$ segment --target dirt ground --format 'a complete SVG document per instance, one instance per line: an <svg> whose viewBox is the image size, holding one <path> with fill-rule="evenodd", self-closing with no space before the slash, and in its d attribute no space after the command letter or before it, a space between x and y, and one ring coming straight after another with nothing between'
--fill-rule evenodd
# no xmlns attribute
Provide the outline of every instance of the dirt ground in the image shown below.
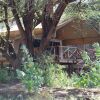
<svg viewBox="0 0 100 100"><path fill-rule="evenodd" d="M50 94L52 94L56 97L54 98L59 97L65 97L71 95L77 97L84 97L88 99L83 99L86 100L92 100L88 98L91 98L92 96L96 96L97 98L97 95L100 99L100 88L90 88L92 89L88 88L71 88L73 87L64 89L60 88L53 88L43 87L39 89L39 93L43 94L41 95L45 94L46 96L47 92ZM0 84L0 95L7 93L5 94L9 93L14 94L21 93L26 94L29 92L25 92L25 90L24 86L20 83L15 83L17 84L11 83L13 84ZM35 94L34 93L34 92L30 94L31 95ZM63 100L65 99L60 99ZM95 100L97 99L92 99ZM100 100L99 98L98 100Z"/></svg>

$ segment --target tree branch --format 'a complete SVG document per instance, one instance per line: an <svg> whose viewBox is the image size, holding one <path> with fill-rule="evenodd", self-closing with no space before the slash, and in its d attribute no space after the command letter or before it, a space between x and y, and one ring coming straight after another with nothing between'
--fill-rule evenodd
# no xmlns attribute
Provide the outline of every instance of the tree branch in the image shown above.
<svg viewBox="0 0 100 100"><path fill-rule="evenodd" d="M63 13L65 8L66 8L67 4L70 4L68 3L72 2L77 0L61 0L59 3L59 4L53 15L53 18L51 19L52 21L51 25L50 23L51 21L50 20L46 20L45 22L45 19L43 24L45 25L43 27L48 27L46 28L42 28L46 30L44 31L47 33L44 33L45 37L43 36L40 46L40 52L44 52L42 51L47 47L50 40L53 36L56 30L57 25ZM47 23L49 23L48 26L47 25ZM49 15L48 18L50 17ZM44 17L46 17L45 15ZM47 11L47 13L48 13L48 12ZM49 13L50 15L50 12ZM48 30L47 31L47 29L48 29ZM45 36L45 34L46 34L46 35Z"/></svg>
<svg viewBox="0 0 100 100"><path fill-rule="evenodd" d="M71 2L77 1L75 0L62 0L59 4L55 12L54 11L53 20L54 24L56 27L58 23L67 5L68 4Z"/></svg>
<svg viewBox="0 0 100 100"><path fill-rule="evenodd" d="M12 3L11 8L13 9L11 9L14 17L17 25L21 34L22 38L25 37L25 32L22 26L21 21L20 22L19 16L16 9L17 8L14 0L11 0Z"/></svg>
<svg viewBox="0 0 100 100"><path fill-rule="evenodd" d="M5 20L4 21L6 26L7 32L6 39L9 40L10 33L10 29L8 21L8 11L6 6L4 7L5 15Z"/></svg>
<svg viewBox="0 0 100 100"><path fill-rule="evenodd" d="M1 1L0 0L0 5L4 7L7 7L7 4L5 2Z"/></svg>

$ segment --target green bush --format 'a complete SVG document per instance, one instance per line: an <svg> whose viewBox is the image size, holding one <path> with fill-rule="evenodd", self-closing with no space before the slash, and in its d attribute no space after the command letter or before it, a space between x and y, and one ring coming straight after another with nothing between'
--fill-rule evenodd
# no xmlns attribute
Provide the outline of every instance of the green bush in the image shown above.
<svg viewBox="0 0 100 100"><path fill-rule="evenodd" d="M43 82L45 86L59 87L63 87L67 85L67 74L64 72L63 72L62 68L65 66L62 66L54 62L54 56L49 53L45 52L45 53L41 55L41 56L38 60L40 65L40 69L41 67L43 71L43 77L44 81Z"/></svg>
<svg viewBox="0 0 100 100"><path fill-rule="evenodd" d="M61 66L57 66L57 67L54 65L50 65L49 68L47 68L44 72L44 76L45 74L44 79L44 84L48 86L55 87L63 87L67 85L67 81L66 78L67 80L67 75L64 73L60 67ZM57 68L54 68L55 67Z"/></svg>
<svg viewBox="0 0 100 100"><path fill-rule="evenodd" d="M4 69L0 69L0 82L2 82L3 83L8 81L9 79L8 75L8 71Z"/></svg>
<svg viewBox="0 0 100 100"><path fill-rule="evenodd" d="M7 68L0 68L0 81L1 83L5 83L9 82L15 78L14 72L13 71L9 71L9 69Z"/></svg>
<svg viewBox="0 0 100 100"><path fill-rule="evenodd" d="M18 80L19 78L24 85L25 85L26 89L28 89L29 92L33 90L36 90L42 85L43 79L42 75L42 71L39 67L38 63L34 62L33 63L33 58L32 57L29 53L26 47L26 46L23 45L21 48L22 59L21 63L22 61L22 66L21 64L22 70L17 69L16 72L17 72Z"/></svg>
<svg viewBox="0 0 100 100"><path fill-rule="evenodd" d="M29 91L34 90L38 90L38 88L44 85L47 86L65 86L67 83L67 76L62 70L61 66L58 64L54 63L53 56L50 55L52 54L45 53L41 55L40 55L37 57L35 62L33 62L33 58L30 55L28 51L25 46L22 46L21 49L22 59L21 63L22 61L22 68L24 69L20 70L18 69L16 70L17 74L18 77L28 90Z"/></svg>
<svg viewBox="0 0 100 100"><path fill-rule="evenodd" d="M93 46L95 50L95 54L96 58L95 60L91 60L87 53L87 52L84 51L82 55L84 62L85 62L84 67L87 67L88 66L90 70L87 72L81 72L81 75L79 76L74 73L72 76L73 83L75 86L82 87L91 87L89 88L96 87L100 87L100 47L98 43L95 43Z"/></svg>

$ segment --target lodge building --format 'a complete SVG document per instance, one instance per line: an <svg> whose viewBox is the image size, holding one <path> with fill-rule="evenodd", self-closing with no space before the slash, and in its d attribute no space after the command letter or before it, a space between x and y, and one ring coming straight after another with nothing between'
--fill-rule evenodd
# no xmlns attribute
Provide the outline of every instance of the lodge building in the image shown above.
<svg viewBox="0 0 100 100"><path fill-rule="evenodd" d="M100 42L100 32L91 27L90 28L86 20L81 20L76 18L72 18L60 24L58 24L55 34L52 38L50 42L49 43L49 47L48 47L53 53L57 58L57 61L62 64L75 63L76 63L77 60L75 59L81 59L79 58L80 56L80 50L86 49L91 47L90 43L91 44L93 44L95 42ZM20 42L21 36L18 30L18 28L15 28L13 27L10 33L10 38L13 42L15 44L13 44L16 51L16 52L18 51L18 47ZM39 47L43 31L41 26L37 26L33 31L32 35L33 35L35 39L34 42L33 46L34 46L36 50ZM0 58L1 58L0 62L4 61L5 62L6 62L5 58L1 57ZM5 31L3 32L1 32L1 34L5 33Z"/></svg>

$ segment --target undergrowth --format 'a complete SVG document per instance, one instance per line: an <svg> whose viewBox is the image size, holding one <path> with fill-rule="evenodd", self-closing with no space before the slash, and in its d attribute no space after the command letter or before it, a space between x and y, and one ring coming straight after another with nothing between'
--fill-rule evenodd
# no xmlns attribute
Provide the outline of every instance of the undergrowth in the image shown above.
<svg viewBox="0 0 100 100"><path fill-rule="evenodd" d="M17 69L17 73L18 77L28 90L28 91L37 90L41 87L43 86L54 87L63 87L72 86L79 87L83 87L87 88L87 87L91 88L96 87L100 87L100 77L99 79L100 71L100 47L98 43L95 43L93 46L95 50L95 54L96 58L95 60L91 60L91 59L86 51L85 50L82 54L82 56L84 63L84 67L88 67L90 69L87 71L82 71L80 75L78 75L75 73L73 73L71 78L69 78L67 74L61 69L64 67L54 62L54 57L49 53L44 53L35 59L35 62L33 62L33 58L29 53L26 47L24 46L21 47L23 57L22 58L22 70Z"/></svg>
<svg viewBox="0 0 100 100"><path fill-rule="evenodd" d="M9 69L8 67L7 69L7 65L6 67L0 68L0 83L8 83L15 79L16 79L14 71Z"/></svg>
<svg viewBox="0 0 100 100"><path fill-rule="evenodd" d="M76 73L75 75L75 73L72 75L73 85L77 87L86 87L84 88L90 87L88 88L100 87L100 45L97 43L93 44L93 45L95 52L96 59L94 60L91 59L86 51L85 50L82 54L82 56L84 63L84 67L88 67L89 69L89 71L85 72L87 71L82 71L79 77Z"/></svg>
<svg viewBox="0 0 100 100"><path fill-rule="evenodd" d="M38 57L36 58L39 58L34 61L36 62L33 62L33 58L29 53L26 47L23 45L21 48L22 59L21 63L22 61L22 67L21 65L22 70L17 69L16 71L17 73L18 79L22 80L21 81L25 86L28 90L29 91L37 90L42 86L57 87L63 87L67 85L67 77L66 72L65 74L62 70L62 66L61 66L58 64L54 63L53 56L51 54L45 53Z"/></svg>

